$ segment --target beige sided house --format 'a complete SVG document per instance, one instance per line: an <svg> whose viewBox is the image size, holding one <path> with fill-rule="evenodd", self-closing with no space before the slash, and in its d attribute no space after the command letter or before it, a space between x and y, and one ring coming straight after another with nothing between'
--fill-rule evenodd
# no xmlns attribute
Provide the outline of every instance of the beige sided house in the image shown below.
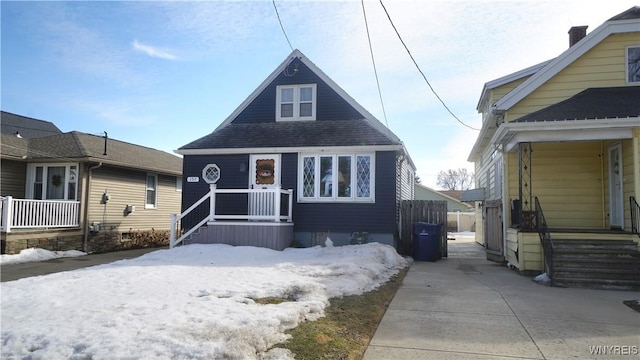
<svg viewBox="0 0 640 360"><path fill-rule="evenodd" d="M547 272L553 284L561 286L583 286L627 289L640 287L640 257L638 250L640 219L640 64L640 7L634 7L608 20L587 35L586 26L574 27L569 30L570 47L556 58L489 82L485 84L477 108L483 115L483 125L468 160L474 162L477 188L465 194L461 200L476 200L477 224L476 237L487 249L488 258L511 263L523 273Z"/></svg>
<svg viewBox="0 0 640 360"><path fill-rule="evenodd" d="M172 213L180 212L182 159L165 152L108 138L107 134L98 136L75 131L63 133L52 123L1 111L1 141L0 206L2 213L0 220L2 253L14 254L25 248L37 247L52 250L78 250L93 252L167 244Z"/></svg>

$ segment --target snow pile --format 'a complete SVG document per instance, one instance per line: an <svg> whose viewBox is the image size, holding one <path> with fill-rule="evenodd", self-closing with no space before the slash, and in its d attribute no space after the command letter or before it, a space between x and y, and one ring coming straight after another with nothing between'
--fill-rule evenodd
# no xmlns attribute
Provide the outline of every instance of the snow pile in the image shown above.
<svg viewBox="0 0 640 360"><path fill-rule="evenodd" d="M547 274L548 273L544 273L537 275L533 280L537 283L544 285L549 285L551 284L551 280Z"/></svg>
<svg viewBox="0 0 640 360"><path fill-rule="evenodd" d="M327 239L325 241L325 247L333 247L333 242L328 236Z"/></svg>
<svg viewBox="0 0 640 360"><path fill-rule="evenodd" d="M287 351L270 347L287 339L286 330L297 326L299 322L320 318L329 298L362 293L377 288L407 264L391 247L377 243L362 245L297 249L290 248L280 252L263 248L220 245L190 245L168 250L159 250L134 259L67 272L2 283L2 358L63 359L71 358L114 359L122 358L187 359L207 359L216 358L235 359L294 358ZM277 304L260 305L254 300L262 297L277 297L292 300Z"/></svg>
<svg viewBox="0 0 640 360"><path fill-rule="evenodd" d="M77 250L65 251L53 251L37 248L30 248L28 249L21 250L19 254L11 255L4 254L0 255L0 264L4 265L48 260L65 257L75 257L87 255L86 253Z"/></svg>

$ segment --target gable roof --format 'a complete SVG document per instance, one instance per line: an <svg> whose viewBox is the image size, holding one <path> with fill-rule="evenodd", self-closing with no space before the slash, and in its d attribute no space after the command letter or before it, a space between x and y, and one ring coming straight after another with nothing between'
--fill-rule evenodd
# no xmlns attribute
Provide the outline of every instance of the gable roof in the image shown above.
<svg viewBox="0 0 640 360"><path fill-rule="evenodd" d="M245 101L220 124L216 130L227 126L263 91L275 80L277 76L285 70L290 63L296 59L300 61L306 66L356 110L365 117L372 127L382 132L392 140L397 142L401 142L395 135L370 113L341 88L319 68L312 62L299 50L295 49L249 96Z"/></svg>
<svg viewBox="0 0 640 360"><path fill-rule="evenodd" d="M559 120L581 120L596 119L617 118L640 117L640 86L629 86L625 87L590 88L583 91L568 99L527 115L515 120L517 122L552 121Z"/></svg>
<svg viewBox="0 0 640 360"><path fill-rule="evenodd" d="M227 117L212 133L179 148L176 152L180 154L213 153L222 153L240 149L251 149L265 147L272 148L293 148L321 146L326 147L359 146L393 146L399 150L406 150L401 140L358 103L298 50L294 50L249 96L246 100ZM349 115L343 119L326 119L313 121L265 122L246 121L241 115L252 103L258 99L289 66L294 61L300 62L332 91L354 111L357 116ZM275 110L275 103L271 106L265 105L263 107Z"/></svg>
<svg viewBox="0 0 640 360"><path fill-rule="evenodd" d="M608 20L593 31L584 38L569 48L559 56L551 61L545 66L517 87L496 102L493 108L497 111L503 111L507 110L515 105L553 77L610 35L620 33L638 32L640 29L638 25L638 19L640 19L640 7L635 6Z"/></svg>
<svg viewBox="0 0 640 360"><path fill-rule="evenodd" d="M110 138L106 140L106 154L105 154L105 137L75 131L30 139L18 138L12 135L2 134L1 153L3 158L18 159L31 162L43 161L62 161L99 162L113 166L143 170L172 175L180 175L182 171L182 159L172 154L163 151L124 142Z"/></svg>
<svg viewBox="0 0 640 360"><path fill-rule="evenodd" d="M114 166L131 168L175 175L182 174L182 159L176 156L166 152L109 138L73 131L67 133L29 140L29 157L34 160L55 158L74 159L85 161L100 162Z"/></svg>
<svg viewBox="0 0 640 360"><path fill-rule="evenodd" d="M34 138L63 133L59 128L52 123L52 122L40 120L19 115L3 111L0 111L0 132L3 134L9 134L14 136L18 135L23 138Z"/></svg>
<svg viewBox="0 0 640 360"><path fill-rule="evenodd" d="M548 65L552 60L547 60L547 61L540 63L505 76L495 79L484 84L479 101L476 107L476 110L480 111L483 103L485 99L488 94L488 91L504 85L509 83L532 75L536 73L541 69Z"/></svg>
<svg viewBox="0 0 640 360"><path fill-rule="evenodd" d="M467 161L477 161L483 150L495 135L496 130L507 123L503 123L504 113L509 109L528 96L534 91L580 57L597 45L607 37L613 34L624 33L631 33L640 31L638 24L640 17L640 7L635 6L611 18L597 28L557 57L547 62L528 68L536 71L532 74L528 74L529 78L495 102L489 115L483 123L480 132L468 157ZM483 103L488 87L486 84L478 105L478 110ZM500 79L506 79L519 73L515 73ZM494 85L503 84L496 79Z"/></svg>

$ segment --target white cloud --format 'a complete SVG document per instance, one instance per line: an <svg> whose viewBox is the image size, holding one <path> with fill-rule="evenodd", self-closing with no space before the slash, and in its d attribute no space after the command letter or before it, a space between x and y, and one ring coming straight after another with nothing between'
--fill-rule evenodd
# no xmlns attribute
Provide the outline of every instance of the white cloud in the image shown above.
<svg viewBox="0 0 640 360"><path fill-rule="evenodd" d="M140 43L138 40L134 40L131 44L136 51L141 52L149 56L169 60L176 60L177 58L176 56L163 49Z"/></svg>

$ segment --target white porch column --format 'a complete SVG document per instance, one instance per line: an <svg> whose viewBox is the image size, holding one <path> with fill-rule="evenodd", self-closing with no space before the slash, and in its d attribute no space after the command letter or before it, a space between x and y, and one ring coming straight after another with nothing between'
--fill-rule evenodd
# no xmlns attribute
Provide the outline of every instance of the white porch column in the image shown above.
<svg viewBox="0 0 640 360"><path fill-rule="evenodd" d="M281 200L281 186L282 185L278 184L274 187L274 198L275 196L274 203L274 213L275 211L274 217L274 221L276 222L280 222Z"/></svg>
<svg viewBox="0 0 640 360"><path fill-rule="evenodd" d="M170 238L170 242L169 244L171 249L172 247L173 249L176 238L176 228L177 218L177 214L171 214L171 219Z"/></svg>
<svg viewBox="0 0 640 360"><path fill-rule="evenodd" d="M215 221L215 211L216 193L217 185L215 184L210 184L210 194L209 192L210 198L210 210L209 221Z"/></svg>
<svg viewBox="0 0 640 360"><path fill-rule="evenodd" d="M3 201L2 208L3 208L2 215L2 223L4 226L4 231L8 234L11 230L12 221L13 215L12 216L13 209L13 205L12 196L6 196Z"/></svg>

